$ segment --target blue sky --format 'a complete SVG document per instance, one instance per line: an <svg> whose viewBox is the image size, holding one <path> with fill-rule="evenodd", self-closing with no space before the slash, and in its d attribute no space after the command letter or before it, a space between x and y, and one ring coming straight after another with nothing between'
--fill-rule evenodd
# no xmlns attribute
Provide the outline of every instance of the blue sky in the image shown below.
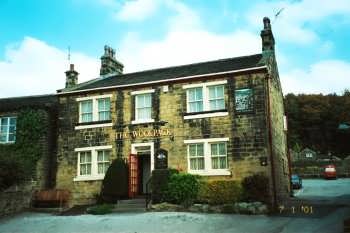
<svg viewBox="0 0 350 233"><path fill-rule="evenodd" d="M350 41L350 0L250 1L219 0L215 1L191 0L58 0L33 0L29 1L13 0L0 0L0 97L52 93L64 86L65 79L64 72L68 68L67 47L71 47L71 60L80 74L79 81L84 81L98 77L101 54L106 43L117 50L116 56L125 66L125 72L130 72L154 68L260 53L261 49L260 31L262 27L262 18L266 16L270 17L276 42L276 54L284 93L341 93L346 88L350 88L350 46L346 44ZM274 14L283 9L277 18Z"/></svg>

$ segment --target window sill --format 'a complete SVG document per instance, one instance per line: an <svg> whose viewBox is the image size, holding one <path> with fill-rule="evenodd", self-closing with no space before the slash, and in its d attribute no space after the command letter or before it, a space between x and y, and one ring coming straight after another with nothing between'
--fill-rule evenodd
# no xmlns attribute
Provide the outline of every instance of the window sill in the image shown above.
<svg viewBox="0 0 350 233"><path fill-rule="evenodd" d="M152 123L156 121L153 119L149 119L147 120L134 120L130 123L133 124L141 124Z"/></svg>
<svg viewBox="0 0 350 233"><path fill-rule="evenodd" d="M209 176L231 176L231 171L230 171L226 169L213 169L211 170L190 170L187 172L194 175Z"/></svg>
<svg viewBox="0 0 350 233"><path fill-rule="evenodd" d="M83 123L79 123L79 124L75 126L75 130L84 129L92 128L107 127L112 127L113 125L111 121L108 121L107 124L104 120L103 122L93 122Z"/></svg>
<svg viewBox="0 0 350 233"><path fill-rule="evenodd" d="M95 181L102 180L104 179L104 175L97 175L93 176L79 176L74 178L73 181Z"/></svg>
<svg viewBox="0 0 350 233"><path fill-rule="evenodd" d="M211 117L217 117L228 116L228 114L227 110L224 110L220 111L212 111L206 112L190 113L186 113L186 115L184 115L184 119L195 119Z"/></svg>
<svg viewBox="0 0 350 233"><path fill-rule="evenodd" d="M0 142L0 144L5 145L10 145L16 143L14 142Z"/></svg>

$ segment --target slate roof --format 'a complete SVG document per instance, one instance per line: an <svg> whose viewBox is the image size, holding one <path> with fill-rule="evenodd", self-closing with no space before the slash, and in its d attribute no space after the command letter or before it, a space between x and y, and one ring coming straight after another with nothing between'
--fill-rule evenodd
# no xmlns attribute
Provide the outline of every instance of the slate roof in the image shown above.
<svg viewBox="0 0 350 233"><path fill-rule="evenodd" d="M129 73L118 75L112 75L108 77L102 77L79 84L73 88L58 90L58 92L82 91L97 88L102 88L106 87L141 83L159 81L165 81L176 78L183 77L230 71L258 67L260 67L264 65L262 58L262 54L254 54L256 55L245 56L211 61L163 68L148 70L139 72Z"/></svg>
<svg viewBox="0 0 350 233"><path fill-rule="evenodd" d="M0 112L16 110L29 107L32 108L48 108L55 107L58 103L58 99L56 95L54 94L50 94L52 95L44 95L24 96L20 97L4 98L0 99Z"/></svg>

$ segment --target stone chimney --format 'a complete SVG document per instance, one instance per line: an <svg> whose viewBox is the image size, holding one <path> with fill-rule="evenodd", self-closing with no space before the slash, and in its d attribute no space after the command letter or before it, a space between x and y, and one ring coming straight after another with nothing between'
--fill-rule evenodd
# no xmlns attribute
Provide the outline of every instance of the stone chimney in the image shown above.
<svg viewBox="0 0 350 233"><path fill-rule="evenodd" d="M116 60L115 55L115 50L110 47L106 45L104 47L104 54L101 58L101 62L100 75L105 75L114 73L119 75L123 73L123 64Z"/></svg>
<svg viewBox="0 0 350 233"><path fill-rule="evenodd" d="M262 44L262 50L263 52L268 51L274 51L274 47L275 43L274 37L271 28L270 20L268 17L264 17L263 20L264 28L261 32Z"/></svg>
<svg viewBox="0 0 350 233"><path fill-rule="evenodd" d="M78 72L74 70L74 64L70 64L70 68L69 70L65 72L66 76L66 81L65 88L69 88L74 86L77 85L78 81L78 77L79 73Z"/></svg>

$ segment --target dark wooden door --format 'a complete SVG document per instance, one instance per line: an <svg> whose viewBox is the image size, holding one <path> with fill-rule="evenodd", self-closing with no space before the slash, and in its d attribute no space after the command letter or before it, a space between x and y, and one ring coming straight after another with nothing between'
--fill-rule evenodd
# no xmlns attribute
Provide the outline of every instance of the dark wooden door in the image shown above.
<svg viewBox="0 0 350 233"><path fill-rule="evenodd" d="M137 154L130 154L129 157L129 198L134 198L138 193L139 186L138 181L139 183L138 175L139 171L138 170L138 159Z"/></svg>

